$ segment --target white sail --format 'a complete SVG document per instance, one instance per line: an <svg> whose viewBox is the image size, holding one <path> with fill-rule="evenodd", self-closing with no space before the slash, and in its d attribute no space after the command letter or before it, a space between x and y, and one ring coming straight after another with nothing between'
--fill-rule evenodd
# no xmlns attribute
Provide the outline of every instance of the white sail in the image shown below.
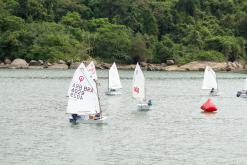
<svg viewBox="0 0 247 165"><path fill-rule="evenodd" d="M121 81L120 83L120 78L118 72L115 62L114 62L110 69L109 70L109 84L108 88L111 89L118 89L122 88Z"/></svg>
<svg viewBox="0 0 247 165"><path fill-rule="evenodd" d="M245 82L244 89L247 90L247 78L246 76Z"/></svg>
<svg viewBox="0 0 247 165"><path fill-rule="evenodd" d="M89 65L88 64L87 69L91 76L94 80L97 80L97 74L95 66L93 61L91 61Z"/></svg>
<svg viewBox="0 0 247 165"><path fill-rule="evenodd" d="M95 114L96 112L100 112L99 102L98 98L97 93L96 83L94 81L90 76L89 72L88 71L83 63L81 63L81 65L77 68L75 72L69 88L69 97L67 109L67 113L73 114L73 113L81 115L86 114Z"/></svg>
<svg viewBox="0 0 247 165"><path fill-rule="evenodd" d="M210 66L206 66L204 73L204 78L202 86L202 89L212 89L212 88L216 89L218 88L216 79L216 75L212 68Z"/></svg>
<svg viewBox="0 0 247 165"><path fill-rule="evenodd" d="M132 96L140 101L143 101L145 98L145 79L142 71L138 63L137 62L136 67L134 73L133 80L132 95Z"/></svg>

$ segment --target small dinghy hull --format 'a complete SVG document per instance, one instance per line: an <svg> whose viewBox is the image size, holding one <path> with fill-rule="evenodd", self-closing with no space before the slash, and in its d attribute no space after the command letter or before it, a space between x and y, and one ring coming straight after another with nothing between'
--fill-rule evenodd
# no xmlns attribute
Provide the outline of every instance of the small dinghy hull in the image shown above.
<svg viewBox="0 0 247 165"><path fill-rule="evenodd" d="M209 95L212 96L219 96L219 93L216 91L212 92L210 92Z"/></svg>
<svg viewBox="0 0 247 165"><path fill-rule="evenodd" d="M139 111L147 111L151 109L151 106L146 103L140 103L142 104L138 104L137 107Z"/></svg>
<svg viewBox="0 0 247 165"><path fill-rule="evenodd" d="M109 96L114 96L123 94L119 91L107 91L105 94Z"/></svg>
<svg viewBox="0 0 247 165"><path fill-rule="evenodd" d="M237 97L246 98L247 98L247 91L243 90L242 91L238 91L236 95Z"/></svg>
<svg viewBox="0 0 247 165"><path fill-rule="evenodd" d="M71 123L75 123L90 124L103 124L107 123L107 117L105 116L101 117L103 118L97 119L92 119L81 117L80 117L75 121L70 117L69 119Z"/></svg>

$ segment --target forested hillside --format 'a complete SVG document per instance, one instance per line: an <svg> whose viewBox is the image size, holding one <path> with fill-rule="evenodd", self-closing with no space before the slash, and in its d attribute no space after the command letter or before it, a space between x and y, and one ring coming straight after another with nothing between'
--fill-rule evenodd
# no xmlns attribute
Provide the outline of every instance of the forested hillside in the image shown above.
<svg viewBox="0 0 247 165"><path fill-rule="evenodd" d="M91 57L95 59L107 62L115 61L123 63L133 63L137 61L145 61L155 63L162 63L169 59L173 59L176 63L181 64L196 60L227 61L234 61L238 59L247 59L246 54L247 32L247 0L0 0L0 61L7 57L12 59L17 58L23 58L27 60L43 60L53 62L60 59L77 61L87 59Z"/></svg>

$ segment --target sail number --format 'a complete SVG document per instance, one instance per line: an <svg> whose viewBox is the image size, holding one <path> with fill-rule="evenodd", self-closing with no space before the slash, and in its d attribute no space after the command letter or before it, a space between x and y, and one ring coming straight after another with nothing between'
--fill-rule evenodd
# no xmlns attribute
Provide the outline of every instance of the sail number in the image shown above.
<svg viewBox="0 0 247 165"><path fill-rule="evenodd" d="M134 92L139 93L139 88L138 87L134 87Z"/></svg>
<svg viewBox="0 0 247 165"><path fill-rule="evenodd" d="M83 86L79 84L74 83L70 92L70 97L78 99L83 100L83 95L87 92L93 93L92 92L94 91L93 88L85 86Z"/></svg>

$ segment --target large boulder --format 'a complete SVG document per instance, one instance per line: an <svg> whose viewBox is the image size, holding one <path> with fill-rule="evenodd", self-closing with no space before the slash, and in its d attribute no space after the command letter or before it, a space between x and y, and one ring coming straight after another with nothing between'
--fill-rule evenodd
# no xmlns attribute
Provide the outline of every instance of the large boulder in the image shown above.
<svg viewBox="0 0 247 165"><path fill-rule="evenodd" d="M166 64L169 65L174 65L175 64L174 60L166 60Z"/></svg>
<svg viewBox="0 0 247 165"><path fill-rule="evenodd" d="M209 66L213 68L214 70L219 71L226 71L227 67L227 63L223 62L218 62L202 61L195 61L191 62L187 64L180 66L180 68L181 68L188 71L203 71L207 65L208 66Z"/></svg>
<svg viewBox="0 0 247 165"><path fill-rule="evenodd" d="M56 63L50 66L48 66L48 69L68 69L68 65L64 64L60 64Z"/></svg>
<svg viewBox="0 0 247 165"><path fill-rule="evenodd" d="M240 61L241 62L236 61L234 62L228 62L227 65L227 69L225 70L230 71L241 71L245 69L245 63L244 63Z"/></svg>
<svg viewBox="0 0 247 165"><path fill-rule="evenodd" d="M148 66L144 68L147 70L150 71L159 71L163 70L161 65L155 64L148 64Z"/></svg>
<svg viewBox="0 0 247 165"><path fill-rule="evenodd" d="M24 69L28 68L28 63L23 59L18 59L20 58L16 59L11 63L11 67L13 68Z"/></svg>
<svg viewBox="0 0 247 165"><path fill-rule="evenodd" d="M42 60L38 60L38 63L39 61L41 65L44 65L44 61Z"/></svg>
<svg viewBox="0 0 247 165"><path fill-rule="evenodd" d="M52 66L52 64L48 62L45 62L44 64L44 68L49 68L47 67Z"/></svg>
<svg viewBox="0 0 247 165"><path fill-rule="evenodd" d="M59 59L58 64L66 64L66 62L62 60L60 60Z"/></svg>
<svg viewBox="0 0 247 165"><path fill-rule="evenodd" d="M29 62L29 66L41 66L42 65L40 61L32 60Z"/></svg>

